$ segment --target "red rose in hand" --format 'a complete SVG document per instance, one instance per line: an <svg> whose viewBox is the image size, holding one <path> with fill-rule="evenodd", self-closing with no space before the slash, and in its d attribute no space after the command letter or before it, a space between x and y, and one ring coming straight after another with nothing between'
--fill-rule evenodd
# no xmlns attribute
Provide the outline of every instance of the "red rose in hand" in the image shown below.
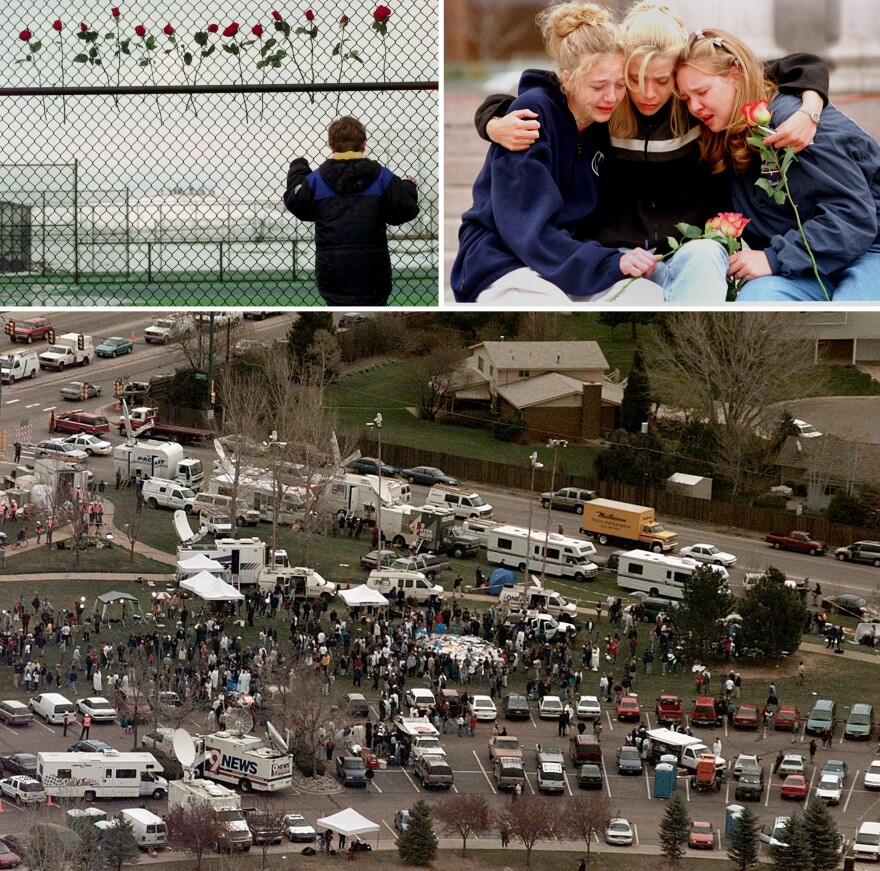
<svg viewBox="0 0 880 871"><path fill-rule="evenodd" d="M373 16L374 20L379 23L387 21L391 14L391 10L388 6L382 5L378 5L374 11Z"/></svg>
<svg viewBox="0 0 880 871"><path fill-rule="evenodd" d="M235 22L230 24L223 30L222 35L225 37L235 37L239 30L239 24Z"/></svg>
<svg viewBox="0 0 880 871"><path fill-rule="evenodd" d="M276 11L272 11L271 15L275 21L280 21L282 20L282 16L280 12Z"/></svg>
<svg viewBox="0 0 880 871"><path fill-rule="evenodd" d="M55 21L52 25L53 29L59 32L62 30L63 26L62 22L60 19Z"/></svg>
<svg viewBox="0 0 880 871"><path fill-rule="evenodd" d="M29 29L25 29L19 33L19 38L21 41L28 42L32 37L32 33Z"/></svg>
<svg viewBox="0 0 880 871"><path fill-rule="evenodd" d="M315 16L315 13L310 9L304 13L306 20L310 21L310 22L314 20Z"/></svg>
<svg viewBox="0 0 880 871"><path fill-rule="evenodd" d="M174 30L173 26L169 23L163 29L163 33L164 33L169 36L174 34Z"/></svg>
<svg viewBox="0 0 880 871"><path fill-rule="evenodd" d="M252 34L258 38L261 38L264 32L264 27L259 24L253 26L251 30Z"/></svg>
<svg viewBox="0 0 880 871"><path fill-rule="evenodd" d="M719 214L707 223L707 229L714 229L731 238L739 238L744 230L750 219L743 217L741 213L725 212Z"/></svg>
<svg viewBox="0 0 880 871"><path fill-rule="evenodd" d="M219 25L217 24L212 23L207 26L206 30L210 33L217 33L219 30Z"/></svg>
<svg viewBox="0 0 880 871"><path fill-rule="evenodd" d="M340 23L343 27L347 25L349 22L349 18L347 15L343 15L340 19Z"/></svg>
<svg viewBox="0 0 880 871"><path fill-rule="evenodd" d="M120 17L121 13L119 7L112 7L111 9L111 13L113 17Z"/></svg>
<svg viewBox="0 0 880 871"><path fill-rule="evenodd" d="M767 100L758 100L743 106L741 111L749 126L766 126L772 121L772 115Z"/></svg>
<svg viewBox="0 0 880 871"><path fill-rule="evenodd" d="M142 38L146 36L147 30L145 26L141 25L137 25L134 30L135 30L136 35Z"/></svg>

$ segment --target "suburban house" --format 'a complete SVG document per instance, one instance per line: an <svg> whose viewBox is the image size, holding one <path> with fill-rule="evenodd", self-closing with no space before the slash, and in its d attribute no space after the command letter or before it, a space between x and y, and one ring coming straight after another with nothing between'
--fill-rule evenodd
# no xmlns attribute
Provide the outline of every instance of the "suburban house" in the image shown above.
<svg viewBox="0 0 880 871"><path fill-rule="evenodd" d="M872 362L880 360L880 318L876 312L848 311L805 312L802 316L808 331L814 335L816 360L823 359L840 363L853 364Z"/></svg>
<svg viewBox="0 0 880 871"><path fill-rule="evenodd" d="M624 386L606 379L608 364L598 344L592 341L486 341L470 347L471 356L462 363L447 392L447 411L456 411L486 407L504 417L524 420L527 430L526 439L566 438L574 440L597 439L616 427Z"/></svg>

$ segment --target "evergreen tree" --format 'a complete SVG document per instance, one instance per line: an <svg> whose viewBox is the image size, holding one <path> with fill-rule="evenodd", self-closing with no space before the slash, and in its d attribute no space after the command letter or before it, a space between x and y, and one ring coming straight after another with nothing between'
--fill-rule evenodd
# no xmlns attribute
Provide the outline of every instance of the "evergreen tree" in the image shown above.
<svg viewBox="0 0 880 871"><path fill-rule="evenodd" d="M838 866L840 859L838 851L840 845L841 837L834 820L824 802L814 799L808 806L804 815L804 823L808 836L812 854L812 871L830 871Z"/></svg>
<svg viewBox="0 0 880 871"><path fill-rule="evenodd" d="M287 336L288 351L292 359L299 361L304 360L317 332L323 330L333 333L335 329L333 323L333 316L331 312L304 312L299 313L289 328Z"/></svg>
<svg viewBox="0 0 880 871"><path fill-rule="evenodd" d="M645 370L641 348L637 347L633 355L631 368L623 394L619 420L621 428L631 433L640 433L642 423L649 420L651 400L649 379Z"/></svg>
<svg viewBox="0 0 880 871"><path fill-rule="evenodd" d="M788 819L782 830L780 837L782 844L770 846L771 871L812 871L812 856L809 836L803 820L798 816L793 816Z"/></svg>
<svg viewBox="0 0 880 871"><path fill-rule="evenodd" d="M419 800L411 807L409 821L406 829L399 837L397 843L399 856L406 865L427 866L436 858L437 850L437 838L433 829L430 806L423 800Z"/></svg>
<svg viewBox="0 0 880 871"><path fill-rule="evenodd" d="M689 653L694 659L701 660L711 655L712 647L718 637L718 622L728 615L732 609L731 596L719 589L721 581L713 566L701 565L684 581L682 605L676 619L676 625L681 631L681 637Z"/></svg>
<svg viewBox="0 0 880 871"><path fill-rule="evenodd" d="M770 565L758 581L738 603L738 610L743 619L743 627L739 643L741 647L758 649L768 656L778 656L784 651L792 653L799 647L807 615L806 606L796 591L785 585L786 575Z"/></svg>
<svg viewBox="0 0 880 871"><path fill-rule="evenodd" d="M101 849L99 859L99 866L107 871L122 871L123 865L128 863L135 864L138 860L140 853L131 823L125 819L120 819L115 825L105 830L101 839Z"/></svg>
<svg viewBox="0 0 880 871"><path fill-rule="evenodd" d="M675 791L670 800L660 824L659 830L661 846L661 852L666 858L671 866L676 866L685 853L689 834L690 822L681 792Z"/></svg>
<svg viewBox="0 0 880 871"><path fill-rule="evenodd" d="M759 839L758 819L750 807L745 807L738 817L729 837L728 855L735 863L736 871L745 871L758 863Z"/></svg>

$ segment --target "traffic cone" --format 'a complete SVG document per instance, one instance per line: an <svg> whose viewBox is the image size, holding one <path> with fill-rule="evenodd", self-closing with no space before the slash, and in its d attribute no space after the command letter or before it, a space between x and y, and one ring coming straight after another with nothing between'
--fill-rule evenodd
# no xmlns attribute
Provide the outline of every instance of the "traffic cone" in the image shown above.
<svg viewBox="0 0 880 871"><path fill-rule="evenodd" d="M133 345L136 341L136 336L134 332L132 332L131 337L131 341Z"/></svg>
<svg viewBox="0 0 880 871"><path fill-rule="evenodd" d="M46 805L47 807L51 807L55 806L52 800L52 797L50 793L47 797Z"/></svg>
<svg viewBox="0 0 880 871"><path fill-rule="evenodd" d="M0 813L1 815L4 811L3 804L1 800L0 802Z"/></svg>

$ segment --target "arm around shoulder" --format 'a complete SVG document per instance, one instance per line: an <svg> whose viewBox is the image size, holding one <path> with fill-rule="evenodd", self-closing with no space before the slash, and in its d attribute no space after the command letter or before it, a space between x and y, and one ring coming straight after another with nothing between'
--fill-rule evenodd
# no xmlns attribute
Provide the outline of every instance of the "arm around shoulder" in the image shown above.
<svg viewBox="0 0 880 871"><path fill-rule="evenodd" d="M414 220L419 212L417 189L416 184L408 179L402 179L394 175L383 193L383 210L385 222L392 225L399 225Z"/></svg>

